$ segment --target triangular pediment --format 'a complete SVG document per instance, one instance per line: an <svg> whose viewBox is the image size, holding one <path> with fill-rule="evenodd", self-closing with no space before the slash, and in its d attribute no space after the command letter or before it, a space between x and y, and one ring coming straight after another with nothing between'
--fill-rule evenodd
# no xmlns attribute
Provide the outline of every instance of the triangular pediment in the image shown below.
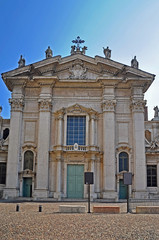
<svg viewBox="0 0 159 240"><path fill-rule="evenodd" d="M94 109L90 108L87 108L83 106L78 104L73 104L75 105L72 105L66 108L63 108L59 110L56 112L55 111L55 115L64 114L85 114L92 115L90 114L97 115L97 113Z"/></svg>
<svg viewBox="0 0 159 240"><path fill-rule="evenodd" d="M39 77L56 77L59 81L66 80L76 80L80 81L87 80L98 81L98 79L109 79L115 78L125 82L129 79L149 79L148 87L151 84L155 76L151 74L138 69L136 69L118 62L98 56L94 58L81 54L71 55L63 58L60 56L58 56L43 60L27 66L21 67L9 72L2 74L2 78L3 78L7 86L7 82L5 79L17 77L25 77L31 80L31 79ZM9 85L8 88L12 88Z"/></svg>

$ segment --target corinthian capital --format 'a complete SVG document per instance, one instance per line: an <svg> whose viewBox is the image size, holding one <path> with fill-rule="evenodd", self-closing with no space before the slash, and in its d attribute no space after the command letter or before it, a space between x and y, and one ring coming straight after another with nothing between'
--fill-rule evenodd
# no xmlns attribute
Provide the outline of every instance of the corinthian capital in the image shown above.
<svg viewBox="0 0 159 240"><path fill-rule="evenodd" d="M52 100L49 98L43 99L45 98L41 98L38 100L39 106L39 110L42 111L50 111L52 104Z"/></svg>
<svg viewBox="0 0 159 240"><path fill-rule="evenodd" d="M146 100L138 99L132 99L130 107L132 111L136 111L141 112L142 111L143 113L144 109L144 108L146 104Z"/></svg>
<svg viewBox="0 0 159 240"><path fill-rule="evenodd" d="M9 102L11 106L11 110L14 111L22 111L24 106L24 98L23 97L21 98L13 98L9 99Z"/></svg>
<svg viewBox="0 0 159 240"><path fill-rule="evenodd" d="M104 102L102 104L103 111L114 111L115 109L116 104L116 100L114 99L110 99L112 100L104 100Z"/></svg>

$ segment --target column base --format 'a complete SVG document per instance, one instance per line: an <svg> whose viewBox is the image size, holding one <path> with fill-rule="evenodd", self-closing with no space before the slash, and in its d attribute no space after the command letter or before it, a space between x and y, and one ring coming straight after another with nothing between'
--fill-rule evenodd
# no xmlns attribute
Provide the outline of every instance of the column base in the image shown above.
<svg viewBox="0 0 159 240"><path fill-rule="evenodd" d="M118 197L118 193L114 191L106 191L102 193L102 198L104 199L117 201Z"/></svg>
<svg viewBox="0 0 159 240"><path fill-rule="evenodd" d="M3 193L3 199L14 198L19 197L19 190L18 190L15 188L4 188Z"/></svg>
<svg viewBox="0 0 159 240"><path fill-rule="evenodd" d="M58 200L59 202L61 199L61 192L55 192L54 194L54 198Z"/></svg>
<svg viewBox="0 0 159 240"><path fill-rule="evenodd" d="M43 198L48 198L48 190L46 189L35 189L33 193L33 197L34 199Z"/></svg>

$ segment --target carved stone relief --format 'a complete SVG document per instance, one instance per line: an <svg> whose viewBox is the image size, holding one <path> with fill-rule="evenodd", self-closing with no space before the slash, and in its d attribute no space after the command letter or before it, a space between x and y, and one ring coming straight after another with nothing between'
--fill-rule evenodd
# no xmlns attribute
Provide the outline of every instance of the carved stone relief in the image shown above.
<svg viewBox="0 0 159 240"><path fill-rule="evenodd" d="M71 79L86 79L86 74L87 70L84 66L83 68L83 62L80 60L76 60L74 64L73 63L72 68L69 69L69 72L72 74L68 77Z"/></svg>

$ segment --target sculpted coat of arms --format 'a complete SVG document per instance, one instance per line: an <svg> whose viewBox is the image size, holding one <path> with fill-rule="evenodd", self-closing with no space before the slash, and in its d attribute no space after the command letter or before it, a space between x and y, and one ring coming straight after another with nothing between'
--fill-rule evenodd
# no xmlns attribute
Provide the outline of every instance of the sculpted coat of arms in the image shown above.
<svg viewBox="0 0 159 240"><path fill-rule="evenodd" d="M83 65L82 61L78 60L71 66L73 67L69 69L69 71L71 74L69 77L69 78L74 79L86 79L86 73L87 69L83 67Z"/></svg>

